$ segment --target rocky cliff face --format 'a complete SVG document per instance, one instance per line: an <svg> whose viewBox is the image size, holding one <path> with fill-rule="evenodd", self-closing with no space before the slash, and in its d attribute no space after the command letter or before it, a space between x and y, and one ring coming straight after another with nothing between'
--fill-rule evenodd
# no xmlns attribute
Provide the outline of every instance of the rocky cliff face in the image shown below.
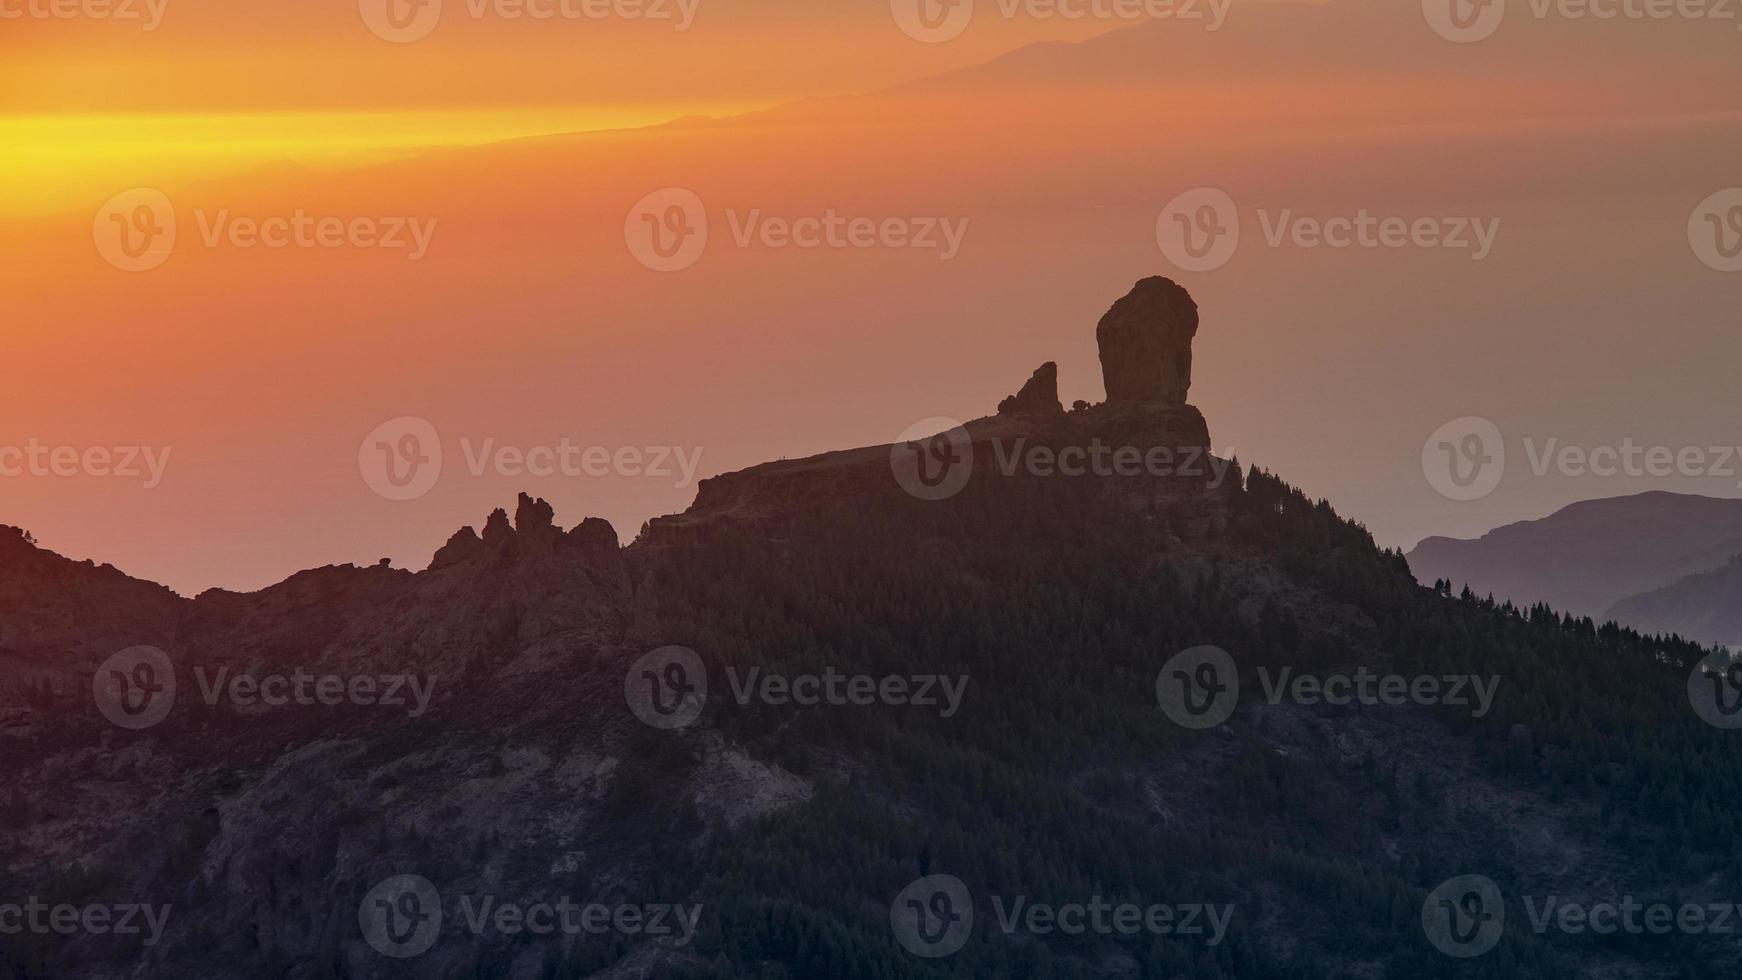
<svg viewBox="0 0 1742 980"><path fill-rule="evenodd" d="M1184 288L1164 277L1141 279L1101 320L1096 332L1108 397L1105 402L1064 411L1059 402L1056 361L1042 364L1015 394L1002 400L995 415L969 420L961 428L976 479L1009 471L1014 452L1079 450L1128 451L1155 461L1157 450L1175 462L1195 460L1193 465L1150 466L1199 483L1212 478L1209 430L1200 411L1186 402L1198 316L1196 304ZM694 505L683 514L652 520L652 541L694 535L719 522L747 522L766 526L777 518L870 496L899 495L903 490L891 476L890 455L899 447L885 444L766 464L703 480ZM1113 492L1174 492L1182 481L1154 480L1145 482L1121 481L1109 487ZM1015 475L1026 475L1019 461Z"/></svg>

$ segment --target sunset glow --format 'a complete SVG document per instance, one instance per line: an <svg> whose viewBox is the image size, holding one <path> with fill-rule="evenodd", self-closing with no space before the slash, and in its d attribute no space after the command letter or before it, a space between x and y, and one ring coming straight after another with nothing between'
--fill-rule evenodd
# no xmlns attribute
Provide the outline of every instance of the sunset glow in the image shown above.
<svg viewBox="0 0 1742 980"><path fill-rule="evenodd" d="M384 419L414 415L467 439L529 444L567 434L616 443L695 438L704 475L849 441L880 443L912 421L891 407L891 386L964 418L1078 336L1080 313L1120 284L1173 266L1157 245L1160 209L1194 186L1224 189L1245 213L1238 273L1207 273L1187 286L1225 310L1201 390L1217 443L1286 463L1317 491L1338 491L1384 540L1407 544L1431 530L1398 488L1412 468L1327 458L1291 427L1313 401L1320 424L1407 447L1414 428L1359 407L1341 373L1384 352L1391 367L1367 386L1410 388L1426 420L1456 416L1463 389L1445 374L1414 383L1410 370L1491 331L1476 378L1503 379L1544 357L1587 370L1667 301L1693 311L1688 371L1715 372L1735 308L1687 257L1687 210L1725 182L1738 130L1733 33L1705 23L1513 18L1481 44L1448 43L1413 3L1174 5L1169 16L1056 16L1059 5L982 2L970 26L912 20L902 3L799 7L777 0L697 7L687 28L641 16L533 20L499 3L446 2L439 19L393 41L369 21L380 2L248 7L211 0L171 0L155 30L97 17L6 20L0 38L0 270L9 361L24 368L0 393L1 441L173 445L164 481L147 493L109 478L0 482L15 519L70 554L105 559L184 589L263 586L295 569L341 559L421 566L451 529L526 487L491 474L445 481L413 505L388 505L357 479L356 442ZM1364 214L1499 225L1479 262L1443 249L1297 249L1294 227ZM635 204L671 188L706 211L711 234L693 268L657 273L626 244ZM560 478L541 489L565 511L609 517L624 535L691 500L694 487ZM791 248L781 229L835 214L922 239L925 227L960 229L955 247ZM1579 281L1651 282L1675 298L1594 300ZM1061 363L1060 383L1072 397L1096 397L1090 357ZM1545 484L1492 505L1509 515L1542 508L1555 497ZM1577 326L1581 343L1557 348L1519 319ZM1540 308L1495 314L1490 300L1529 285ZM174 217L175 243L129 256ZM1721 384L1659 384L1669 402ZM63 385L72 363L87 383L75 397ZM1615 413L1650 421L1660 403ZM301 244L274 235L302 221Z"/></svg>

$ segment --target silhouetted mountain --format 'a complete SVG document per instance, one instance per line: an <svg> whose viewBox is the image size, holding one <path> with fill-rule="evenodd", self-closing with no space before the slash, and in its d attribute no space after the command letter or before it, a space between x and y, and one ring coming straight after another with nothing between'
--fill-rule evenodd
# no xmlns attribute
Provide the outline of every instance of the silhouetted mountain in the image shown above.
<svg viewBox="0 0 1742 980"><path fill-rule="evenodd" d="M1690 575L1669 586L1620 600L1609 610L1608 617L1646 633L1676 634L1696 641L1742 647L1742 556L1737 556L1717 570Z"/></svg>
<svg viewBox="0 0 1742 980"><path fill-rule="evenodd" d="M455 534L425 571L330 566L249 595L210 591L191 601L41 552L19 537L0 544L1 620L31 675L8 683L23 722L0 730L0 762L12 776L0 892L54 903L145 902L171 906L159 943L88 931L7 936L0 977L382 977L1433 977L1479 975L1430 946L1421 928L1428 891L1455 874L1484 873L1512 895L1731 896L1742 892L1742 786L1731 740L1688 710L1685 687L1698 648L1417 586L1400 554L1270 474L1209 456L1207 425L1184 398L1191 380L1184 290L1150 278L1107 313L1100 352L1122 396L1069 411L1012 411L890 445L769 464L706 481L688 512L657 521L626 548L597 520L564 532L540 499ZM1480 966L1488 976L1721 975L1740 965L1722 937L1614 935L1594 944L1546 939L1515 916ZM471 915L478 902L558 902L695 903L704 910L693 937L542 933ZM1224 934L1177 929L1075 933L1000 925L1008 901L1200 904L1230 909ZM891 929L904 887L932 874L958 877L978 907L970 937L949 957L915 956ZM1271 698L1265 678L1279 672L1494 681L1489 700ZM1175 655L1209 643L1225 648L1240 671L1226 722L1198 731L1157 708ZM387 956L365 924L380 907L420 929L432 907L365 898L400 874L425 878L443 899L428 948ZM97 670L96 654L146 641L162 648L177 691L163 702L164 674ZM853 677L841 699L809 704L745 678ZM331 699L268 701L296 676L339 678ZM114 691L128 719L163 706L161 720L132 727L106 720L92 691ZM373 704L388 676L407 676L411 699ZM695 651L697 675L662 660L671 644ZM1018 407L1040 407L1044 376Z"/></svg>
<svg viewBox="0 0 1742 980"><path fill-rule="evenodd" d="M1726 499L1652 491L1631 496L1578 502L1542 519L1505 525L1473 540L1432 537L1422 540L1407 558L1419 581L1449 580L1455 588L1467 585L1475 592L1525 606L1540 602L1577 615L1603 617L1619 600L1669 585L1688 575L1715 569L1742 551L1742 499Z"/></svg>

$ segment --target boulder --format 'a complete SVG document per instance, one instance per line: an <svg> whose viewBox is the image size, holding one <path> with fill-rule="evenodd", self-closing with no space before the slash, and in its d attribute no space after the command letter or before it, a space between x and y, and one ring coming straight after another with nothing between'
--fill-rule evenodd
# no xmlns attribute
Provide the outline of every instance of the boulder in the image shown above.
<svg viewBox="0 0 1742 980"><path fill-rule="evenodd" d="M1199 323L1198 308L1186 290L1170 279L1157 276L1140 280L1127 295L1117 301L1100 320L1095 332L1109 405L1185 405L1191 381L1192 345Z"/></svg>

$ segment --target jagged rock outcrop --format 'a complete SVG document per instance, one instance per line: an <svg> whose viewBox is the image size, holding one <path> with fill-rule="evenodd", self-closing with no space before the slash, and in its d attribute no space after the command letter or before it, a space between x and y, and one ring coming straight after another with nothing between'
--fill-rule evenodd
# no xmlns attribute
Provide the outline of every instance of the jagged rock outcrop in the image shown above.
<svg viewBox="0 0 1742 980"><path fill-rule="evenodd" d="M1202 413L1184 401L1190 384L1191 344L1198 325L1197 305L1183 287L1161 276L1140 280L1101 320L1096 333L1110 398L1093 406L1081 401L1067 414L1059 404L1057 362L1043 363L1018 393L1001 401L996 414L962 424L975 459L975 473L998 471L1000 457L1018 446L1053 453L1101 447L1128 447L1141 453L1160 448L1181 461L1178 475L1201 479L1208 474L1211 439ZM772 526L796 513L835 506L866 495L903 492L890 478L892 445L879 445L763 464L701 481L695 502L684 513L654 518L638 544L669 545L704 541L715 527L745 524Z"/></svg>
<svg viewBox="0 0 1742 980"><path fill-rule="evenodd" d="M613 554L621 547L616 531L609 521L602 518L589 517L568 532L566 540L569 545L584 552L591 552L604 555Z"/></svg>
<svg viewBox="0 0 1742 980"><path fill-rule="evenodd" d="M429 567L435 569L461 564L471 560L483 553L483 543L472 526L467 525L455 532L450 538L435 554Z"/></svg>
<svg viewBox="0 0 1742 980"><path fill-rule="evenodd" d="M495 508L487 518L482 536L483 545L487 552L498 553L508 551L517 540L517 536L505 510L501 508Z"/></svg>
<svg viewBox="0 0 1742 980"><path fill-rule="evenodd" d="M522 538L541 536L547 532L554 531L554 508L542 498L534 498L523 492L518 495L514 525L517 532Z"/></svg>
<svg viewBox="0 0 1742 980"><path fill-rule="evenodd" d="M602 518L588 517L567 533L554 523L554 507L542 498L536 498L521 492L511 524L505 509L498 508L489 515L482 538L471 526L462 527L435 553L429 568L439 569L462 565L482 556L512 552L517 555L552 554L559 550L572 550L602 558L614 556L621 545L612 524Z"/></svg>
<svg viewBox="0 0 1742 980"><path fill-rule="evenodd" d="M1116 302L1100 320L1096 332L1108 404L1120 405L1155 404L1184 406L1191 382L1192 345L1199 323L1198 308L1187 291L1170 279L1157 276L1140 280L1129 293Z"/></svg>
<svg viewBox="0 0 1742 980"><path fill-rule="evenodd" d="M1057 363L1049 361L1039 367L1016 394L1004 399L998 406L998 415L1011 415L1059 414L1063 411L1059 400Z"/></svg>

